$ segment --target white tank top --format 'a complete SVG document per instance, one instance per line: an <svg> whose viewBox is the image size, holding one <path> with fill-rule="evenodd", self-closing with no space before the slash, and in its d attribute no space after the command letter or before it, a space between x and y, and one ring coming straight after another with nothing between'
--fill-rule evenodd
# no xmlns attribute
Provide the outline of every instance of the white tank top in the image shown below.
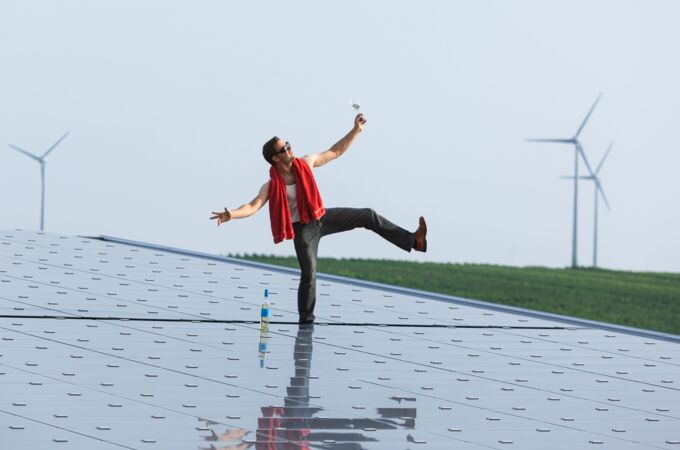
<svg viewBox="0 0 680 450"><path fill-rule="evenodd" d="M299 211L297 206L296 189L296 183L291 185L286 185L286 191L291 217L291 223L299 222L300 218Z"/></svg>

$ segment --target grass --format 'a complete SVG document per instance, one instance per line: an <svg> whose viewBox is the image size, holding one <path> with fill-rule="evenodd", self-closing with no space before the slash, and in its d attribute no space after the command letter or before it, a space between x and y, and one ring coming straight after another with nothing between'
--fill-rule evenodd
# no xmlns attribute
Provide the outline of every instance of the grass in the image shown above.
<svg viewBox="0 0 680 450"><path fill-rule="evenodd" d="M556 269L540 267L528 267L524 268L473 264L424 263L387 260L319 258L318 266L319 272L481 300L566 315L671 333L680 335L680 274L643 272L633 272L586 268L570 269ZM234 257L289 267L298 268L297 258L249 254Z"/></svg>

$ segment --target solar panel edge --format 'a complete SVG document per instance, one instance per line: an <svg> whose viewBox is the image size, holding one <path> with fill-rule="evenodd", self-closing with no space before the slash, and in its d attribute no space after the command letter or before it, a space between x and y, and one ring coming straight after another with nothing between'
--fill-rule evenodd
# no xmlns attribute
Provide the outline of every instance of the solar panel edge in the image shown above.
<svg viewBox="0 0 680 450"><path fill-rule="evenodd" d="M328 274L318 273L317 279L331 281L407 295L495 311L554 321L582 327L592 328L667 341L680 344L680 335L603 322L585 319L489 302L408 288ZM111 236L101 235L99 236L80 236L86 238L161 251L234 264L255 268L276 271L280 273L299 274L298 270L259 262L247 261L229 257L194 251Z"/></svg>

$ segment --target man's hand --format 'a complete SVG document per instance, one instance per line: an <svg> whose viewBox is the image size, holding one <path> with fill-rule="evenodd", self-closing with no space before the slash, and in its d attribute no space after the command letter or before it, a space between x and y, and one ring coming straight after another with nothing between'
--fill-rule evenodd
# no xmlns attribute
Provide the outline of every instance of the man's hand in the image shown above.
<svg viewBox="0 0 680 450"><path fill-rule="evenodd" d="M367 121L362 113L360 113L355 117L354 124L354 129L359 132L361 132L362 131L364 126Z"/></svg>
<svg viewBox="0 0 680 450"><path fill-rule="evenodd" d="M218 226L222 224L231 220L232 216L228 209L225 207L223 212L212 212L213 216L209 218L212 220L217 219L217 224Z"/></svg>
<svg viewBox="0 0 680 450"><path fill-rule="evenodd" d="M359 113L355 118L354 123L354 127L342 138L329 149L323 152L316 154L312 154L304 156L305 161L313 168L319 167L339 157L346 152L360 132L362 131L364 126L367 121L363 114Z"/></svg>

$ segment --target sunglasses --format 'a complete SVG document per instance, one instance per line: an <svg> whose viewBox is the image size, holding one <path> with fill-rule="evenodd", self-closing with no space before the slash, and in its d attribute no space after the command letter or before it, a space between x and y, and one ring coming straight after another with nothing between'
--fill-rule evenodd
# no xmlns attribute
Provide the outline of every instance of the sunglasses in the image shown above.
<svg viewBox="0 0 680 450"><path fill-rule="evenodd" d="M279 150L275 152L275 155L278 155L292 149L292 148L289 142L287 141L286 141L284 146Z"/></svg>

